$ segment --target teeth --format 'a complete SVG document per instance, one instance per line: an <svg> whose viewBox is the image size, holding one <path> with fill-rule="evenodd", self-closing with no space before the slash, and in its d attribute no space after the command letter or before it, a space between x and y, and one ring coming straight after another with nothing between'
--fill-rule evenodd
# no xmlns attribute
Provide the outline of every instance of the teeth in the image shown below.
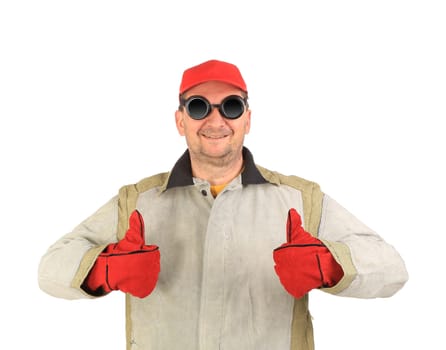
<svg viewBox="0 0 446 350"><path fill-rule="evenodd" d="M226 135L203 135L204 137L213 139L217 139L226 137Z"/></svg>

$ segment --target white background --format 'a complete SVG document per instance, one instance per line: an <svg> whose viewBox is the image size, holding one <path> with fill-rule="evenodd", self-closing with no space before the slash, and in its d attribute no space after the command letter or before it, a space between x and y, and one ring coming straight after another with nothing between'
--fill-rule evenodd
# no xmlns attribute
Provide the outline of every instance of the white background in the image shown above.
<svg viewBox="0 0 446 350"><path fill-rule="evenodd" d="M312 292L311 307L314 318L317 349L446 349L444 337L445 289L444 219L445 177L444 163L446 146L443 122L446 116L446 13L443 1L252 1L36 1L4 0L0 6L0 58L1 246L1 286L0 317L3 322L0 349L124 349L124 297L118 292L99 300L66 301L48 296L37 287L37 263L49 245L97 209L124 185L160 171L169 170L186 146L175 130L174 120L180 76L185 68L213 57L238 64L248 84L253 127L245 142L254 154L256 162L271 169L317 181L323 189L397 248L406 262L411 279L402 290L390 299L361 300L336 297L317 291Z"/></svg>

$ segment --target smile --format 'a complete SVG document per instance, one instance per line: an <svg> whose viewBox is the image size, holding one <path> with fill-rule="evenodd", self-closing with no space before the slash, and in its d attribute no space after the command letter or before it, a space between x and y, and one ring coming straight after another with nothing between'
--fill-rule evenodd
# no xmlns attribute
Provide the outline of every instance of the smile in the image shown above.
<svg viewBox="0 0 446 350"><path fill-rule="evenodd" d="M229 135L201 135L204 137L210 139L222 139L228 136Z"/></svg>
<svg viewBox="0 0 446 350"><path fill-rule="evenodd" d="M201 136L208 139L213 139L217 140L218 139L222 139L227 137L231 134L226 133L220 134L222 133L213 134L215 133L200 133L200 137Z"/></svg>

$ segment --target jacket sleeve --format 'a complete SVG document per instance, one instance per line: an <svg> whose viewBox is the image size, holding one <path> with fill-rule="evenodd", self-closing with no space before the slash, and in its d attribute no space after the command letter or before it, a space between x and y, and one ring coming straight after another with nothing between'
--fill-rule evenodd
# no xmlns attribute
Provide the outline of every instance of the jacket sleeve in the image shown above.
<svg viewBox="0 0 446 350"><path fill-rule="evenodd" d="M325 194L323 198L321 219L318 236L327 246L344 269L344 277L336 286L323 290L341 296L363 298L390 297L403 287L408 279L408 274L403 260L394 247L386 242L376 233L361 222L338 203Z"/></svg>
<svg viewBox="0 0 446 350"><path fill-rule="evenodd" d="M38 270L38 282L41 289L45 292L53 296L66 299L92 298L93 297L81 289L81 285L98 256L108 244L117 241L118 211L118 197L114 197L107 203L79 225L71 232L65 235L52 245L41 259Z"/></svg>

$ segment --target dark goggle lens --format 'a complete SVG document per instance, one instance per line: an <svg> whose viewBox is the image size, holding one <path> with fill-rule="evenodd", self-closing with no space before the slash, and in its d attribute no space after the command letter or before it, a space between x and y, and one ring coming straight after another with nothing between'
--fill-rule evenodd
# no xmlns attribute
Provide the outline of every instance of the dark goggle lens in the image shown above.
<svg viewBox="0 0 446 350"><path fill-rule="evenodd" d="M230 119L237 119L244 113L245 109L245 101L239 96L233 95L235 96L229 96L223 100L221 104L210 104L204 97L198 96L193 96L184 101L183 103L189 116L194 119L199 120L203 119L209 115L213 108L218 108L223 117Z"/></svg>
<svg viewBox="0 0 446 350"><path fill-rule="evenodd" d="M236 119L240 117L243 113L245 109L245 105L242 99L241 98L233 97L228 97L223 101L221 105L220 110L223 116L230 119Z"/></svg>
<svg viewBox="0 0 446 350"><path fill-rule="evenodd" d="M194 119L202 119L206 117L209 113L210 111L210 107L209 103L205 100L195 97L191 97L193 98L188 99L185 106L188 114Z"/></svg>

